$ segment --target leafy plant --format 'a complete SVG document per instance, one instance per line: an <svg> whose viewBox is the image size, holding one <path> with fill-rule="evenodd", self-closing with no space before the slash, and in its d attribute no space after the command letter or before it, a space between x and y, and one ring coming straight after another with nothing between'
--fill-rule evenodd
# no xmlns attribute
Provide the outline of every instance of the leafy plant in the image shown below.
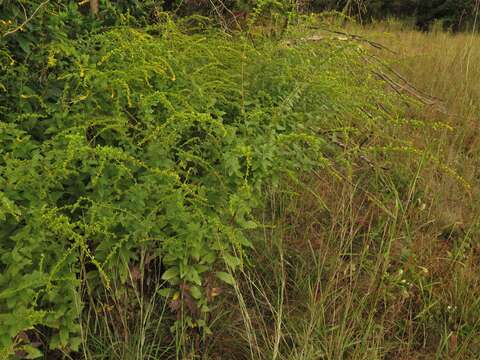
<svg viewBox="0 0 480 360"><path fill-rule="evenodd" d="M366 50L358 43L326 39L318 43L306 39L306 28L289 29L287 42L258 38L255 43L239 35L232 41L231 36L208 27L194 29L159 13L159 23L140 29L122 26L100 30L98 20L89 17L84 34L67 34L67 23L74 20L78 10L73 4L45 22L58 24L61 31L54 36L47 35L34 53L31 42L16 48L24 34L18 31L2 42L2 87L0 140L0 344L6 355L25 350L28 356L37 355L39 341L66 352L79 350L83 308L124 296L115 290L126 285L151 263L161 264L163 283L152 287L170 300L171 308L184 322L208 332L206 317L212 302L206 279L214 278L235 287L233 272L245 264L246 250L254 246L249 235L257 226L256 212L265 202L265 188L313 170L336 173L331 168L349 164L362 152L361 144L368 142L368 134L375 132L378 146L393 147L389 132L402 121L397 116L407 98L385 90L385 82L374 76L379 65L366 63ZM30 23L26 36L35 36L46 28L44 23ZM345 142L352 151L345 151Z"/></svg>

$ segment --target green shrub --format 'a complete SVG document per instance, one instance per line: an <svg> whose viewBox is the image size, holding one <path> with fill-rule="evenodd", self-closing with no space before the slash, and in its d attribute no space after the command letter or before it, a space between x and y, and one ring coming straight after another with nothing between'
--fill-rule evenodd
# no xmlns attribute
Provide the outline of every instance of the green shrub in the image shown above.
<svg viewBox="0 0 480 360"><path fill-rule="evenodd" d="M349 163L372 132L378 145L382 145L397 120L399 96L385 90L385 84L373 75L376 67L365 62L365 49L348 41L307 42L304 29L284 42L257 39L256 43L201 26L192 33L187 25L178 26L167 17L159 24L142 30L124 27L70 38L52 39L35 54L35 61L8 52L10 47L3 47L3 59L13 59L3 64L0 80L5 95L1 103L0 146L0 346L7 355L21 349L33 356L39 351L28 342L38 335L51 349L77 350L81 344L80 329L83 308L90 306L83 289L101 301L113 282L127 284L133 267L143 270L146 261L161 263L163 283L155 286L164 296L194 299L196 304L183 316L205 327L201 319L210 306L204 279L213 274L228 284L234 283L231 273L244 264L245 250L253 245L248 234L257 227L255 211L265 203L264 188L309 171L328 171L336 164ZM350 146L350 152L338 147L338 138Z"/></svg>

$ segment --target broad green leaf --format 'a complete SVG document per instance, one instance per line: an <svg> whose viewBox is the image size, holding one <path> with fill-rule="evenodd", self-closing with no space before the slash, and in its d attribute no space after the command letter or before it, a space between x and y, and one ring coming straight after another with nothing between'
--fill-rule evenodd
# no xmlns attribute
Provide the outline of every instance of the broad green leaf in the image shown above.
<svg viewBox="0 0 480 360"><path fill-rule="evenodd" d="M258 227L257 223L251 220L243 222L242 221L241 227L245 229L256 229Z"/></svg>
<svg viewBox="0 0 480 360"><path fill-rule="evenodd" d="M164 288L157 291L157 293L161 296L167 298L170 296L173 290L174 289L168 288Z"/></svg>
<svg viewBox="0 0 480 360"><path fill-rule="evenodd" d="M23 358L28 359L36 359L42 357L43 357L43 353L37 348L29 345L27 345L22 348L27 352L27 355Z"/></svg>
<svg viewBox="0 0 480 360"><path fill-rule="evenodd" d="M235 280L231 274L224 272L217 272L216 275L219 279L228 284L233 286L235 284Z"/></svg>
<svg viewBox="0 0 480 360"><path fill-rule="evenodd" d="M173 267L171 268L170 268L163 273L161 278L166 281L170 281L178 277L179 275L179 273L178 268L174 267Z"/></svg>
<svg viewBox="0 0 480 360"><path fill-rule="evenodd" d="M237 268L242 262L241 259L238 258L227 253L225 253L223 257L224 260L228 267L232 269L233 270Z"/></svg>
<svg viewBox="0 0 480 360"><path fill-rule="evenodd" d="M203 296L202 295L200 288L197 286L191 286L190 289L190 293L192 296L194 298L198 300L199 299Z"/></svg>

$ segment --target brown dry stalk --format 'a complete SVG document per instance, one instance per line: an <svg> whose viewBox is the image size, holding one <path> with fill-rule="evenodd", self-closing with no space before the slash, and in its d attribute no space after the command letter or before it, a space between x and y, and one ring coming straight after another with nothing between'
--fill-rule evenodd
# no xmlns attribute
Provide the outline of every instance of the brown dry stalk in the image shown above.
<svg viewBox="0 0 480 360"><path fill-rule="evenodd" d="M36 14L43 6L47 4L50 0L45 0L45 1L41 3L29 17L25 19L25 21L15 28L9 31L5 32L2 36L4 37L12 34L20 30L22 30L25 25L30 21L31 21Z"/></svg>
<svg viewBox="0 0 480 360"><path fill-rule="evenodd" d="M99 12L99 4L98 0L90 0L90 7L91 13L97 16Z"/></svg>

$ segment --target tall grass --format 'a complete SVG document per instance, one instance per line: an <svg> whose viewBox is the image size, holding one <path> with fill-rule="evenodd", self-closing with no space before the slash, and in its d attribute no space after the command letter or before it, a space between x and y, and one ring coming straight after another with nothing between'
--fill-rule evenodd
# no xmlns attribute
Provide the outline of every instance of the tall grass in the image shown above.
<svg viewBox="0 0 480 360"><path fill-rule="evenodd" d="M440 32L422 33L391 22L366 27L350 26L341 30L360 35L389 47L393 53L381 49L377 55L386 61L420 92L433 98L432 104L410 108L409 117L429 123L442 122L452 127L442 130L401 128L396 135L430 151L445 165L456 170L470 185L469 191L443 173L426 157L405 168L399 165L413 160L406 154L399 157L398 168L372 175L362 167L348 166L337 178L318 173L305 175L305 185L294 184L271 192L270 206L264 213L264 232L257 235L264 239L253 257L253 266L245 270L238 279L237 305L232 307L236 296L226 301L224 320L219 321L215 330L216 339L205 358L221 359L227 350L231 359L480 359L480 224L479 220L480 150L479 122L480 118L480 36Z"/></svg>
<svg viewBox="0 0 480 360"><path fill-rule="evenodd" d="M366 65L364 55L376 52L365 43L360 45L301 27L293 29L287 41L273 42L264 39L250 51L248 80L240 67L238 76L250 87L270 86L269 91L282 91L271 79L287 76L298 85L282 84L292 89L279 105L285 117L301 113L308 118L308 108L316 109L318 133L327 138L331 149L326 151L333 164L328 170L316 170L265 189L267 205L256 213L261 227L250 234L255 244L248 261L236 274L234 287L220 286L212 290L216 302L208 316L209 334L184 325L173 334L172 302L157 296L146 296L135 284L138 279L131 279L130 298L88 309L82 328L85 359L277 359L281 360L356 359L478 359L480 355L480 282L479 163L480 159L479 112L480 38L468 34L422 33L390 23L365 27L351 26L341 30L382 43L393 51L379 50L376 55L433 102L420 107L400 96L391 103L392 87L375 77L375 71L389 71L382 67ZM305 82L315 91L317 101L325 101L325 114L305 96ZM364 114L377 108L378 102L387 106L372 118ZM467 191L463 183L444 169L451 169L471 186ZM305 64L318 66L306 81ZM275 66L288 73L275 73ZM295 81L295 72L303 76Z"/></svg>
<svg viewBox="0 0 480 360"><path fill-rule="evenodd" d="M480 37L474 33L457 34L437 31L424 33L405 28L401 30L394 24L385 23L363 28L354 28L350 30L359 32L370 38L376 39L397 52L393 55L383 54L390 57L396 68L403 74L419 89L441 100L444 106L441 112L437 107L425 107L413 115L431 121L444 121L454 128L454 132L448 132L439 137L433 137L426 139L440 156L455 167L474 187L468 198L464 192L454 191L446 179L439 182L432 178L429 182L438 199L438 212L444 213L445 221L464 223L467 218L471 219L478 211L478 201L474 201L479 195L478 180L478 172L480 144L480 84L477 80L480 76Z"/></svg>
<svg viewBox="0 0 480 360"><path fill-rule="evenodd" d="M91 359L478 359L480 355L480 265L479 178L480 146L478 129L480 40L476 36L440 33L423 34L391 24L341 29L348 35L336 36L309 23L286 29L281 41L258 35L247 38L207 28L185 31L169 20L166 25L144 29L113 29L71 46L81 46L69 75L63 101L72 111L57 123L79 133L66 148L61 141L51 163L64 162L93 152L91 143L99 142L94 151L109 143L95 180L116 158L117 132L123 134L138 156L145 156L144 144L157 144L148 160L158 167L164 146L173 146L166 167L178 166L180 189L205 183L206 190L198 191L199 217L184 216L191 228L184 242L186 249L198 239L201 220L218 210L218 222L211 222L212 242L201 243L206 251L214 247L219 224L241 217L243 232L254 247L230 246L230 258L221 247L218 261L202 272L194 286L182 277L165 289L166 248L161 247L153 258L145 244L157 238L140 234L130 247L140 247L125 260L114 252L124 244L108 231L98 231L99 220L90 220L98 242L93 256L87 251L71 260L81 285L71 290L81 344L77 357ZM7 352L14 354L18 345L34 337L44 340L57 330L33 323L15 338ZM103 245L107 249L109 287L103 286L91 268ZM162 207L174 188L159 192L159 173L151 173L151 194ZM114 231L130 225L127 234L135 233L143 222L118 216ZM392 52L372 47L360 38L347 36L353 32L386 45ZM229 287L214 278L218 269L236 275ZM45 357L74 357L65 342L56 353L45 351ZM199 317L193 304L194 288L201 293L196 302L206 307ZM96 210L108 224L114 218L100 207ZM175 224L182 212L168 210L169 220ZM251 205L240 207L241 197L253 194ZM151 201L141 202L133 213L141 213ZM124 190L126 200L141 182ZM176 252L174 231L166 240ZM14 164L8 168L7 177L19 170ZM185 250L180 255L196 265ZM112 190L111 181L105 181L105 191ZM87 229L83 209L80 224ZM68 127L67 117L79 122ZM114 188L125 183L120 175ZM83 195L73 208L83 206ZM101 108L106 118L96 119ZM72 163L72 171L78 171L78 162ZM60 296L41 306L51 306ZM135 170L143 177L146 169ZM180 235L186 226L178 225Z"/></svg>
<svg viewBox="0 0 480 360"><path fill-rule="evenodd" d="M108 124L131 120L146 125L136 125L131 143L143 157L145 144L158 143L148 160L156 164L162 155L156 152L171 144L179 152L169 162L154 166L179 166L184 190L188 183L200 187L202 205L209 208L199 218L183 215L193 226L179 226L179 234L186 227L189 238L180 241L179 235L132 241L132 246L143 244L136 257L119 262L114 251L120 246L112 236L113 251L109 250L106 259L115 262L109 269L110 288L102 287L86 264L82 264L78 312L81 319L82 356L93 359L224 358L226 352L232 358L344 357L351 351L362 353L366 348L357 347L360 333L366 339L377 334L373 317L365 328L360 312L352 324L349 319L350 311L358 306L367 310L369 302L356 304L360 293L352 276L350 288L340 289L346 278L327 286L329 293L317 307L321 281L327 274L335 275L340 265L344 274L354 274L354 263L344 268L344 261L353 258L358 246L355 219L348 220L356 210L357 196L374 208L387 236L380 235L374 248L389 249L398 221L399 195L412 175L411 167L428 153L412 144L398 131L424 123L405 118L407 110L417 106L410 97L387 90L387 83L374 74L388 71L383 65L367 61L370 53L356 42L325 38L319 42L306 38L316 33L301 25L287 30L283 41L256 34L251 38L226 34L210 28L188 32L169 20L166 24L144 30L114 29L86 41L83 51L101 60L79 64L78 86L98 91L87 95L93 106L80 103L75 111L87 124L94 115L89 113L98 103L107 112ZM170 281L169 255L165 248L155 250L153 260L146 260L158 244L169 244L177 256L185 257L178 267L196 266L195 242L201 241L202 220L222 210L228 211L209 227L215 234L222 221L232 225L241 220L243 228L228 232L238 240L248 234L254 253L243 251L246 240L222 248L223 235L210 236L212 243L201 245L204 251L218 250L224 257L203 271L193 282L184 277ZM332 235L324 240L333 248L319 259L314 246L305 246L308 234L323 227ZM329 190L319 188L313 177L327 185L346 186L338 196L340 210L328 202ZM237 279L231 288L214 277L218 270L236 273ZM94 256L101 258L100 250L109 245L102 234ZM118 139L117 135L104 138L107 130L98 130L101 134L93 136L94 141ZM305 212L298 205L303 196L314 198ZM332 311L331 306L340 300L349 298L347 307ZM181 220L182 212L167 210L172 222ZM386 271L389 260L383 260L374 267ZM163 206L171 193L170 188L157 203ZM142 224L138 216L131 224L133 232ZM300 343L306 331L314 343ZM152 194L163 194L158 186L151 186ZM291 244L295 233L305 238ZM222 143L231 150L215 150ZM123 129L123 123L106 128ZM213 139L213 133L228 140ZM184 244L185 250L177 250L177 244ZM406 161L401 167L395 163L401 159ZM187 202L186 207L192 211L195 206ZM325 218L317 224L316 215ZM161 66L160 74L151 72ZM251 199L246 207L243 197ZM215 129L202 128L210 123ZM94 131L87 125L85 133ZM312 229L301 229L299 223ZM91 149L86 144L78 149ZM140 130L146 137L137 136Z"/></svg>
<svg viewBox="0 0 480 360"><path fill-rule="evenodd" d="M421 92L435 100L429 105L417 106L409 105L401 122L420 126L385 126L383 134L375 125L364 131L355 118L356 112L345 111L345 104L338 103L338 116L331 119L347 139L354 134L360 137L345 145L339 167L302 174L299 181L291 180L280 187L267 188L268 205L257 214L262 226L251 234L256 243L248 265L237 272L235 286L218 288L218 301L209 318L211 334L202 336L185 329L184 338L176 340L162 330L170 320L161 315L165 306L148 306L127 339L115 333L114 321L95 321L100 332L87 326L86 339L89 358L140 359L144 358L231 359L366 359L478 359L480 355L480 282L479 164L480 146L478 132L480 86L476 80L480 74L480 41L478 37L465 34L456 35L442 32L422 33L388 24L377 24L371 27L351 27L343 30L380 42L395 52L382 51L376 55L390 65ZM381 143L392 151L369 154L365 162L359 155L359 149L373 148ZM306 46L303 39L313 35L298 28L296 40L287 42ZM456 171L470 186L469 190L439 166ZM345 96L360 102L369 98L366 91ZM395 142L423 152L393 151ZM310 47L302 56L318 54ZM386 84L382 84L385 94L394 91ZM346 62L341 73L351 74ZM327 79L333 68L328 67L323 76ZM438 128L432 125L438 122L450 125ZM323 131L332 130L326 121ZM291 97L294 103L300 93ZM395 111L391 119L401 113Z"/></svg>

